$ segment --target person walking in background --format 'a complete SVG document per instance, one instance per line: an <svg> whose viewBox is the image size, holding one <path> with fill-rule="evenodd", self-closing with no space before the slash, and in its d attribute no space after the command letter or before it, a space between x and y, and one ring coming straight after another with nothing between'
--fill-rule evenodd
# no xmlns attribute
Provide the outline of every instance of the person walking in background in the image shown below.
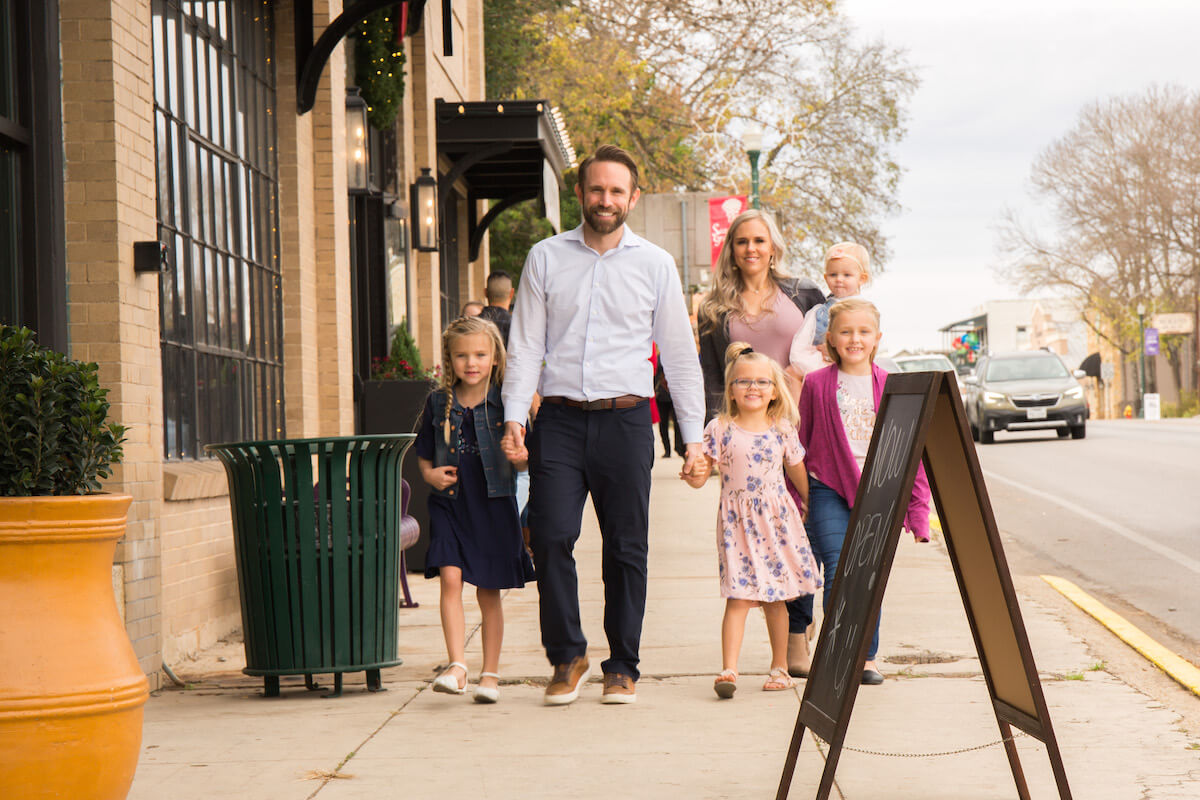
<svg viewBox="0 0 1200 800"><path fill-rule="evenodd" d="M795 335L790 349L789 360L794 371L801 376L827 365L831 360L825 342L829 321L829 310L836 301L857 296L870 281L869 256L864 246L851 242L842 242L831 247L826 251L824 273L830 296L822 304L814 306L806 313L803 326Z"/></svg>
<svg viewBox="0 0 1200 800"><path fill-rule="evenodd" d="M826 343L834 364L806 375L799 401L799 439L806 452L809 482L807 529L813 551L825 570L824 606L828 614L830 594L869 445L887 373L873 362L881 339L879 311L871 302L858 298L845 299L832 305ZM918 470L904 523L919 543L929 541L930 491L923 467ZM861 682L873 686L884 681L875 663L879 642L879 622L877 618Z"/></svg>
<svg viewBox="0 0 1200 800"><path fill-rule="evenodd" d="M677 416L676 416L668 382L660 364L656 364L654 375L654 395L659 414L658 427L663 449L663 458L670 458L672 450L670 433L673 426L675 439L675 452L682 457L685 453L684 443Z"/></svg>
<svg viewBox="0 0 1200 800"><path fill-rule="evenodd" d="M506 271L496 270L489 274L486 280L485 296L488 304L480 311L480 316L492 322L498 329L505 347L507 348L511 324L511 316L510 307L515 293L512 278ZM527 528L525 524L530 481L527 469L521 469L516 472L518 508L521 514L523 530ZM530 417L536 416L537 404L536 397L530 409Z"/></svg>
<svg viewBox="0 0 1200 800"><path fill-rule="evenodd" d="M767 212L752 209L742 213L733 220L713 271L712 289L699 308L700 353L707 403L707 419L719 414L724 390L724 355L731 339L744 341L782 365L788 365L793 339L804 324L806 311L825 302L824 296L815 283L808 278L787 278L785 261L786 251L776 223ZM810 664L808 631L812 621L812 599L809 595L807 605L798 606L796 611L809 610L807 619L792 610L796 602L789 603L789 668L795 677L806 675ZM789 390L794 398L799 390L798 376L788 366L785 374L789 379Z"/></svg>
<svg viewBox="0 0 1200 800"><path fill-rule="evenodd" d="M809 488L796 428L797 411L780 366L742 341L728 346L723 409L704 429L704 451L709 469L716 464L721 478L721 498L718 510L717 539L720 586L726 604L721 633L723 668L713 684L719 698L732 698L738 676L738 660L749 610L760 605L766 618L772 658L764 691L785 690L794 685L788 673L787 656L788 619L784 602L803 593L811 594L823 585L800 516ZM802 499L797 506L784 483L785 470ZM682 475L696 489L704 485L706 474Z"/></svg>
<svg viewBox="0 0 1200 800"><path fill-rule="evenodd" d="M824 295L811 279L788 277L785 265L786 248L774 219L765 211L750 209L733 219L713 270L712 288L699 308L700 356L706 395L706 415L709 420L719 413L724 387L724 354L731 340L747 341L757 352L763 353L782 365L788 365L791 344L809 309L824 302Z"/></svg>
<svg viewBox="0 0 1200 800"><path fill-rule="evenodd" d="M510 307L515 293L512 278L508 273L502 270L497 270L488 275L486 282L485 297L488 303L479 314L496 325L500 332L502 340L507 348L511 322Z"/></svg>
<svg viewBox="0 0 1200 800"><path fill-rule="evenodd" d="M702 463L700 445L704 414L700 368L676 265L668 253L630 231L624 220L639 198L637 165L627 152L606 144L581 163L576 191L583 218L580 227L535 243L526 260L513 314L508 369L503 390L505 410L505 451L513 460L528 456L531 475L529 526L538 579L542 641L554 672L543 699L551 706L574 702L591 669L580 621L577 573L573 553L587 496L591 495L602 535L602 564L605 596L604 627L611 654L601 665L604 675L603 703L634 703L647 581L649 489L654 444L649 405L654 380L647 356L657 341L686 444L684 472L690 472ZM543 400L527 441L524 426L535 389Z"/></svg>
<svg viewBox="0 0 1200 800"><path fill-rule="evenodd" d="M442 334L443 384L428 396L415 443L421 474L432 490L429 500L430 544L426 559L426 578L440 577L440 619L451 664L433 683L433 691L463 695L468 685L468 669L465 663L465 625L462 595L464 582L475 586L482 619L483 670L473 696L476 702L491 703L498 701L499 662L504 626L500 590L521 587L535 576L518 523L513 468L500 449L500 426L503 414L499 388L503 380L505 352L495 325L476 317L464 317L451 323Z"/></svg>
<svg viewBox="0 0 1200 800"><path fill-rule="evenodd" d="M465 302L462 307L460 315L462 317L472 317L479 316L483 311L485 307L483 303L475 300Z"/></svg>

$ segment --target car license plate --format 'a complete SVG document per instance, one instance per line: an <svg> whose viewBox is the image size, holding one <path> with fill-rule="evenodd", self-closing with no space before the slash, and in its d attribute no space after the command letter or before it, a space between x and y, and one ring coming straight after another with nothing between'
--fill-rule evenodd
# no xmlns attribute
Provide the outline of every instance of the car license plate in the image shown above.
<svg viewBox="0 0 1200 800"><path fill-rule="evenodd" d="M1042 420L1047 418L1047 410L1043 406L1038 408L1031 408L1027 409L1027 420Z"/></svg>

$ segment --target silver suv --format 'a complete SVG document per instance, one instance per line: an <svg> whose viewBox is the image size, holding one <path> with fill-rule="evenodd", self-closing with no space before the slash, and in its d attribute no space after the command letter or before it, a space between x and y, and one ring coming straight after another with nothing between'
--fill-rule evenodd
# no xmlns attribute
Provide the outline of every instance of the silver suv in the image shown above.
<svg viewBox="0 0 1200 800"><path fill-rule="evenodd" d="M1059 437L1085 438L1086 431L1087 407L1083 389L1076 379L1085 376L1081 370L1070 372L1056 354L1045 351L1026 351L986 356L978 363L975 373L965 379L969 396L964 400L973 438L983 444L993 443L995 432L1037 429L1056 429Z"/></svg>

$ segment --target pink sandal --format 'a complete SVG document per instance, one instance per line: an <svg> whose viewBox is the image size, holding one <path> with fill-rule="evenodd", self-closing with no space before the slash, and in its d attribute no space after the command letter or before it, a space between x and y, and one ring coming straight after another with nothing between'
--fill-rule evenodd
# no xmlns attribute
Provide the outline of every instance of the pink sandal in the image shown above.
<svg viewBox="0 0 1200 800"><path fill-rule="evenodd" d="M716 678L714 684L714 689L719 698L724 699L728 699L732 698L736 690L736 681L739 673L732 669L725 669Z"/></svg>
<svg viewBox="0 0 1200 800"><path fill-rule="evenodd" d="M763 691L781 691L794 688L795 684L787 672L785 668L776 667L771 670L766 681L763 686Z"/></svg>

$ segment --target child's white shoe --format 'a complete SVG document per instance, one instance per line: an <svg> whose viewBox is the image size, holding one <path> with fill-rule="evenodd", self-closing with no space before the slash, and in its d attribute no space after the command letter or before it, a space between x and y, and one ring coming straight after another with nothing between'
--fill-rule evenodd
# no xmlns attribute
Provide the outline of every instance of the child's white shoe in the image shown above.
<svg viewBox="0 0 1200 800"><path fill-rule="evenodd" d="M493 704L497 702L499 698L499 694L498 687L487 687L477 684L473 696L474 702L484 704ZM500 681L500 675L492 672L481 672L480 678L492 677Z"/></svg>
<svg viewBox="0 0 1200 800"><path fill-rule="evenodd" d="M465 693L467 681L467 666L460 662L451 662L445 671L432 682L432 687L434 692L454 694L460 695ZM463 685L460 686L458 680L454 675L450 674L450 670L457 666L463 670Z"/></svg>

